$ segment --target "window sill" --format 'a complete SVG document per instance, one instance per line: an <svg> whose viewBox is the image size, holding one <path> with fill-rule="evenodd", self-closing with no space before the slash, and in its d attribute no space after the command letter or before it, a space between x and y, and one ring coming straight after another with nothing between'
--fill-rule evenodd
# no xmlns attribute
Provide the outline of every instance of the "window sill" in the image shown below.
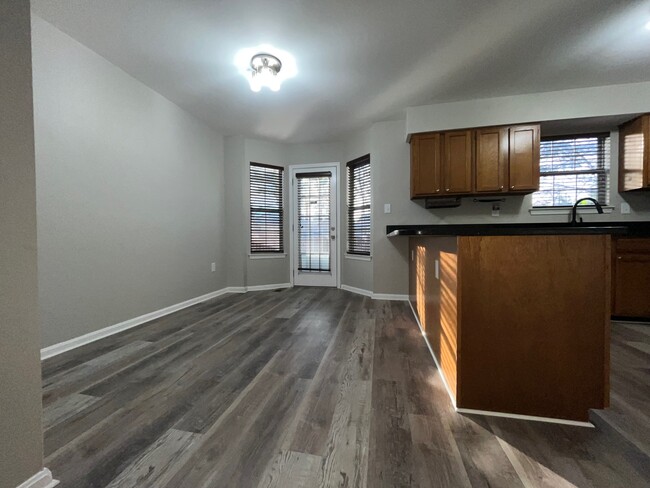
<svg viewBox="0 0 650 488"><path fill-rule="evenodd" d="M259 254L250 254L248 255L249 259L255 260L260 259L283 259L287 257L287 253L261 253Z"/></svg>
<svg viewBox="0 0 650 488"><path fill-rule="evenodd" d="M561 207L534 207L529 209L529 213L534 216L537 215L568 215L571 211L572 207L568 206ZM598 214L597 210L592 206L578 206L578 214ZM611 214L616 207L610 206L602 206L604 214Z"/></svg>
<svg viewBox="0 0 650 488"><path fill-rule="evenodd" d="M359 255L353 254L347 254L346 252L345 257L347 259L363 261L370 261L372 260L372 256Z"/></svg>

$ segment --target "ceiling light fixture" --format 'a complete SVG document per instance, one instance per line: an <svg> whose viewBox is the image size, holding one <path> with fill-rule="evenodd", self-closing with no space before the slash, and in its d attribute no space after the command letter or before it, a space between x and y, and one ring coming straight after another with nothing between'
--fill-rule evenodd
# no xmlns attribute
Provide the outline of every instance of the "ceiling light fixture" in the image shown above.
<svg viewBox="0 0 650 488"><path fill-rule="evenodd" d="M249 80L251 91L258 92L265 86L271 90L276 92L280 90L281 80L278 75L282 67L282 63L278 57L267 53L258 53L253 56L250 61L250 80Z"/></svg>
<svg viewBox="0 0 650 488"><path fill-rule="evenodd" d="M295 77L298 72L295 59L292 54L268 44L262 44L257 46L241 49L235 54L234 63L238 71L249 83L251 90L258 92L264 87L268 87L270 90L278 91L282 83L286 80Z"/></svg>

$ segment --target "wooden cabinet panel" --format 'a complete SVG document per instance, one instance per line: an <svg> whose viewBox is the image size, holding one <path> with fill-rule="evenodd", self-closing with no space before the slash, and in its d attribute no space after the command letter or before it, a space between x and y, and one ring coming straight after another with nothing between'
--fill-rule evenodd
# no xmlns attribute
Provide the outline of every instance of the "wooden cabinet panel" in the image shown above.
<svg viewBox="0 0 650 488"><path fill-rule="evenodd" d="M611 262L610 236L500 236L458 237L459 275L458 300L461 311L458 361L459 367L457 407L586 421L590 408L602 408L607 406L609 365L610 266Z"/></svg>
<svg viewBox="0 0 650 488"><path fill-rule="evenodd" d="M619 191L623 192L626 191L638 190L650 187L650 115L645 115L620 126L619 131Z"/></svg>
<svg viewBox="0 0 650 488"><path fill-rule="evenodd" d="M504 236L410 237L410 299L412 304L457 406L463 408L586 421L591 408L603 408L608 405L609 387L609 344L611 240L610 235L545 236Z"/></svg>
<svg viewBox="0 0 650 488"><path fill-rule="evenodd" d="M538 125L531 125L529 126L519 126L511 127L509 131L509 189L512 191L537 191L539 187L540 130Z"/></svg>
<svg viewBox="0 0 650 488"><path fill-rule="evenodd" d="M508 143L508 129L501 127L476 129L475 142L476 151L475 156L475 186L476 192L481 192L495 193L507 191Z"/></svg>
<svg viewBox="0 0 650 488"><path fill-rule="evenodd" d="M445 193L471 193L472 191L473 142L472 131L466 130L443 133L443 181Z"/></svg>
<svg viewBox="0 0 650 488"><path fill-rule="evenodd" d="M410 242L410 288L409 293L411 302L432 349L439 361L448 385L455 398L457 397L458 319L457 284L457 237L411 237Z"/></svg>
<svg viewBox="0 0 650 488"><path fill-rule="evenodd" d="M441 135L437 133L433 134L424 134L412 136L411 143L411 198L435 195L441 193L441 166L440 162L441 156Z"/></svg>
<svg viewBox="0 0 650 488"><path fill-rule="evenodd" d="M650 239L619 238L615 243L612 278L613 288L613 315L618 317L641 318L650 318Z"/></svg>

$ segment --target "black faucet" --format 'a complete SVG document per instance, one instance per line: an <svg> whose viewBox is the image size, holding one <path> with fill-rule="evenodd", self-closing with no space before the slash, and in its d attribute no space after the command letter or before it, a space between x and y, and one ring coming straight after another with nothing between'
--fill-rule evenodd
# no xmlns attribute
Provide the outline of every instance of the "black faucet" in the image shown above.
<svg viewBox="0 0 650 488"><path fill-rule="evenodd" d="M577 225L577 208L580 202L587 200L593 202L597 210L598 214L604 214L603 209L597 200L589 197L579 199L575 202L572 208L571 215L572 216L571 221L571 225ZM584 220L580 217L580 223Z"/></svg>

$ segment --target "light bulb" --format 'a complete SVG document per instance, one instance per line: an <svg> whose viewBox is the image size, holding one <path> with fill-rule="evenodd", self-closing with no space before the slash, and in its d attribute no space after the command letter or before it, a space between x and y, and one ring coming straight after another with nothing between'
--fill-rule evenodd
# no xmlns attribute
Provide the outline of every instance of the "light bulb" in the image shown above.
<svg viewBox="0 0 650 488"><path fill-rule="evenodd" d="M260 80L260 84L263 86L270 86L271 81L274 76L270 68L266 67L263 67L259 73Z"/></svg>
<svg viewBox="0 0 650 488"><path fill-rule="evenodd" d="M280 85L281 85L280 81L277 76L278 75L274 75L269 81L270 82L266 85L271 89L269 90L276 92L280 90Z"/></svg>
<svg viewBox="0 0 650 488"><path fill-rule="evenodd" d="M261 89L260 77L254 73L251 76L250 81L249 79L250 89L254 92L259 92Z"/></svg>

